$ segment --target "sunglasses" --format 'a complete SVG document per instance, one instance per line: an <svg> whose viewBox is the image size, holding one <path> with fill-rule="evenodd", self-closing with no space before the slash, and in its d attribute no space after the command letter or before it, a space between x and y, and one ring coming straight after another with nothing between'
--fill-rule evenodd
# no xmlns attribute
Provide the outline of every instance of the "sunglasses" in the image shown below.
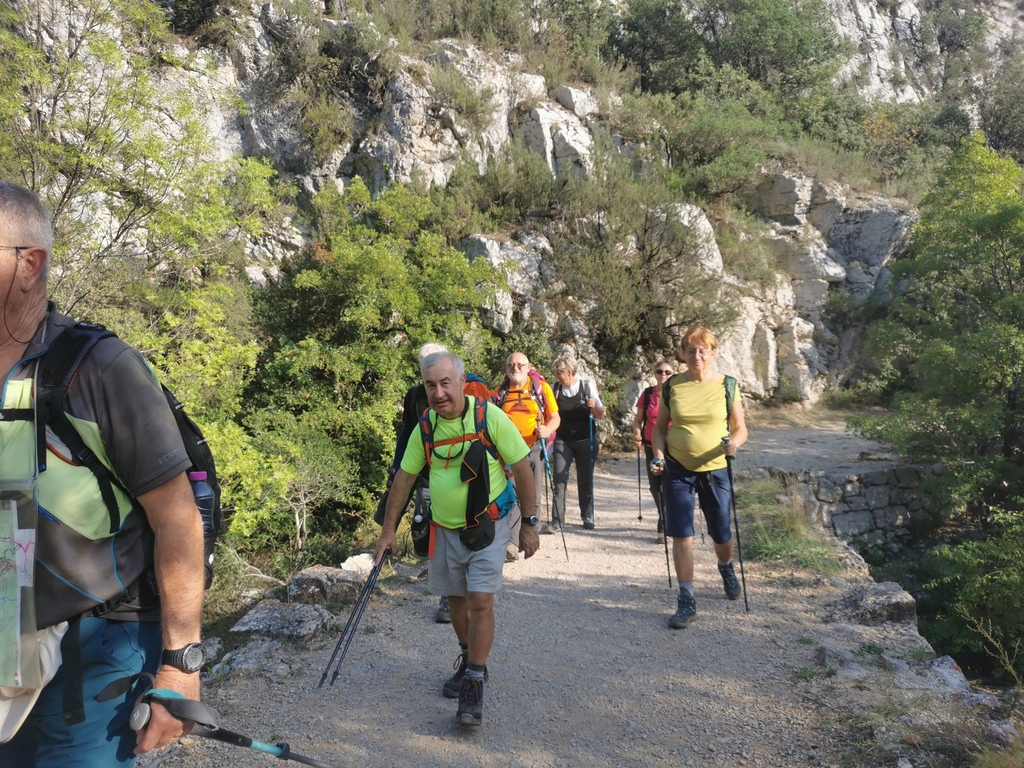
<svg viewBox="0 0 1024 768"><path fill-rule="evenodd" d="M672 370L664 369L657 369L659 370L655 370L655 374L660 375L670 375L674 372Z"/></svg>

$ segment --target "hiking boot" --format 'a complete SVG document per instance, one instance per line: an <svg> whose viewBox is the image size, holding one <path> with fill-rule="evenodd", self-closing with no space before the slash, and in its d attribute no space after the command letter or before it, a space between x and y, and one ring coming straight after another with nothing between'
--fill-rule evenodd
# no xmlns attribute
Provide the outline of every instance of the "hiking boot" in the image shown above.
<svg viewBox="0 0 1024 768"><path fill-rule="evenodd" d="M463 683L466 678L466 673L468 666L468 651L460 653L455 662L453 668L455 672L443 685L442 693L445 698L459 698ZM484 680L487 681L489 677L488 671L485 666L484 673Z"/></svg>
<svg viewBox="0 0 1024 768"><path fill-rule="evenodd" d="M451 623L449 600L447 595L441 596L437 610L435 614L435 623Z"/></svg>
<svg viewBox="0 0 1024 768"><path fill-rule="evenodd" d="M729 600L736 600L742 595L742 588L735 574L734 565L731 563L726 566L719 564L718 568L723 580L724 589L726 595Z"/></svg>
<svg viewBox="0 0 1024 768"><path fill-rule="evenodd" d="M584 518L583 522L583 526L582 526L584 530L592 530L595 528L595 524L593 518Z"/></svg>
<svg viewBox="0 0 1024 768"><path fill-rule="evenodd" d="M690 620L696 613L696 604L692 595L685 591L680 593L677 599L677 611L669 620L669 626L674 629L685 628L688 624Z"/></svg>
<svg viewBox="0 0 1024 768"><path fill-rule="evenodd" d="M561 530L561 525L556 521L552 521L544 526L541 531L541 534L558 534Z"/></svg>
<svg viewBox="0 0 1024 768"><path fill-rule="evenodd" d="M664 534L660 533L659 533L656 540L656 544L664 544L666 541Z"/></svg>
<svg viewBox="0 0 1024 768"><path fill-rule="evenodd" d="M458 693L459 703L457 714L457 721L463 725L478 726L482 724L482 704L484 681L466 676Z"/></svg>

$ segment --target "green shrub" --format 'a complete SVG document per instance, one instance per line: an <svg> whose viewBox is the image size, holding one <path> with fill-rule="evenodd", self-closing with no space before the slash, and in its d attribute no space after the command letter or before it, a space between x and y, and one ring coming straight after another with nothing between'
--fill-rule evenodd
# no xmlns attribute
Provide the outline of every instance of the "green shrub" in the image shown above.
<svg viewBox="0 0 1024 768"><path fill-rule="evenodd" d="M489 89L477 90L454 66L444 67L435 63L429 73L429 80L433 88L433 95L442 106L452 109L478 134L486 127L493 117L495 106L493 99L493 92Z"/></svg>

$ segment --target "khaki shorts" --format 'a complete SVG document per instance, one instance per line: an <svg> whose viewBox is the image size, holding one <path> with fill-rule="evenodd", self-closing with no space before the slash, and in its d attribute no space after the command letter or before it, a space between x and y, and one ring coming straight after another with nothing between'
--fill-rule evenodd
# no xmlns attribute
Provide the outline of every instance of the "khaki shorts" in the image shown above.
<svg viewBox="0 0 1024 768"><path fill-rule="evenodd" d="M495 540L485 549L474 552L463 545L459 537L459 531L434 526L434 554L429 563L428 586L432 594L465 597L468 592L497 593L502 589L502 570L505 563L507 543L509 539L509 515L495 521Z"/></svg>

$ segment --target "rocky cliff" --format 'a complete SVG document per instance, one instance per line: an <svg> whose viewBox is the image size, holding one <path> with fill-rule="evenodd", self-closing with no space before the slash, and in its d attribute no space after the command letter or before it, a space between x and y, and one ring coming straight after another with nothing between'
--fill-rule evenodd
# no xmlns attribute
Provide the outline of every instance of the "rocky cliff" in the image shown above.
<svg viewBox="0 0 1024 768"><path fill-rule="evenodd" d="M210 157L253 156L264 158L299 190L299 203L327 185L344 186L357 175L375 190L392 181L446 185L456 167L468 157L482 168L510 141L517 140L543 158L556 179L585 178L593 171L595 142L606 137L624 154L636 149L611 132L606 119L616 98L529 73L529 63L454 40L435 41L430 55L417 59L398 55L398 65L383 69L364 37L376 35L372 23L352 22L342 8L323 16L321 3L310 0L305 14L296 13L295 4L261 3L228 12L235 31L227 44L190 50L189 78L206 103L205 120L212 139ZM723 340L722 366L738 376L746 396L812 402L850 373L858 330L827 324L824 313L837 296L854 306L888 293L890 265L915 217L906 203L797 173L768 169L746 204L769 228L765 238L781 271L772 288L745 285L725 270L712 224L701 209L685 204L664 212L696 236L697 252L677 255L696 262L710 279L730 287L727 298L740 306L740 319ZM910 2L835 1L834 21L854 52L839 76L872 97L899 102L927 99L932 78L920 6ZM522 323L567 328L585 365L600 376L601 364L590 342L584 314L552 307L551 299L565 289L554 265L549 233L531 227L510 233L480 233L463 244L468 255L485 258L507 269L511 287L486 308L486 322L500 334ZM301 129L282 62L309 41L337 52L353 82L364 83L367 100L349 116L358 128L329 153L317 152ZM273 274L275 262L304 243L302 230L277 232L249 244L250 273L257 282ZM1021 29L1021 11L1008 2L990 4L992 42L1008 38ZM487 106L471 114L459 110L441 83L455 72ZM641 353L623 402L631 404L642 387L647 361ZM74 9L69 9L64 22L44 30L51 40L75 35ZM377 39L376 50L388 51L388 41Z"/></svg>

